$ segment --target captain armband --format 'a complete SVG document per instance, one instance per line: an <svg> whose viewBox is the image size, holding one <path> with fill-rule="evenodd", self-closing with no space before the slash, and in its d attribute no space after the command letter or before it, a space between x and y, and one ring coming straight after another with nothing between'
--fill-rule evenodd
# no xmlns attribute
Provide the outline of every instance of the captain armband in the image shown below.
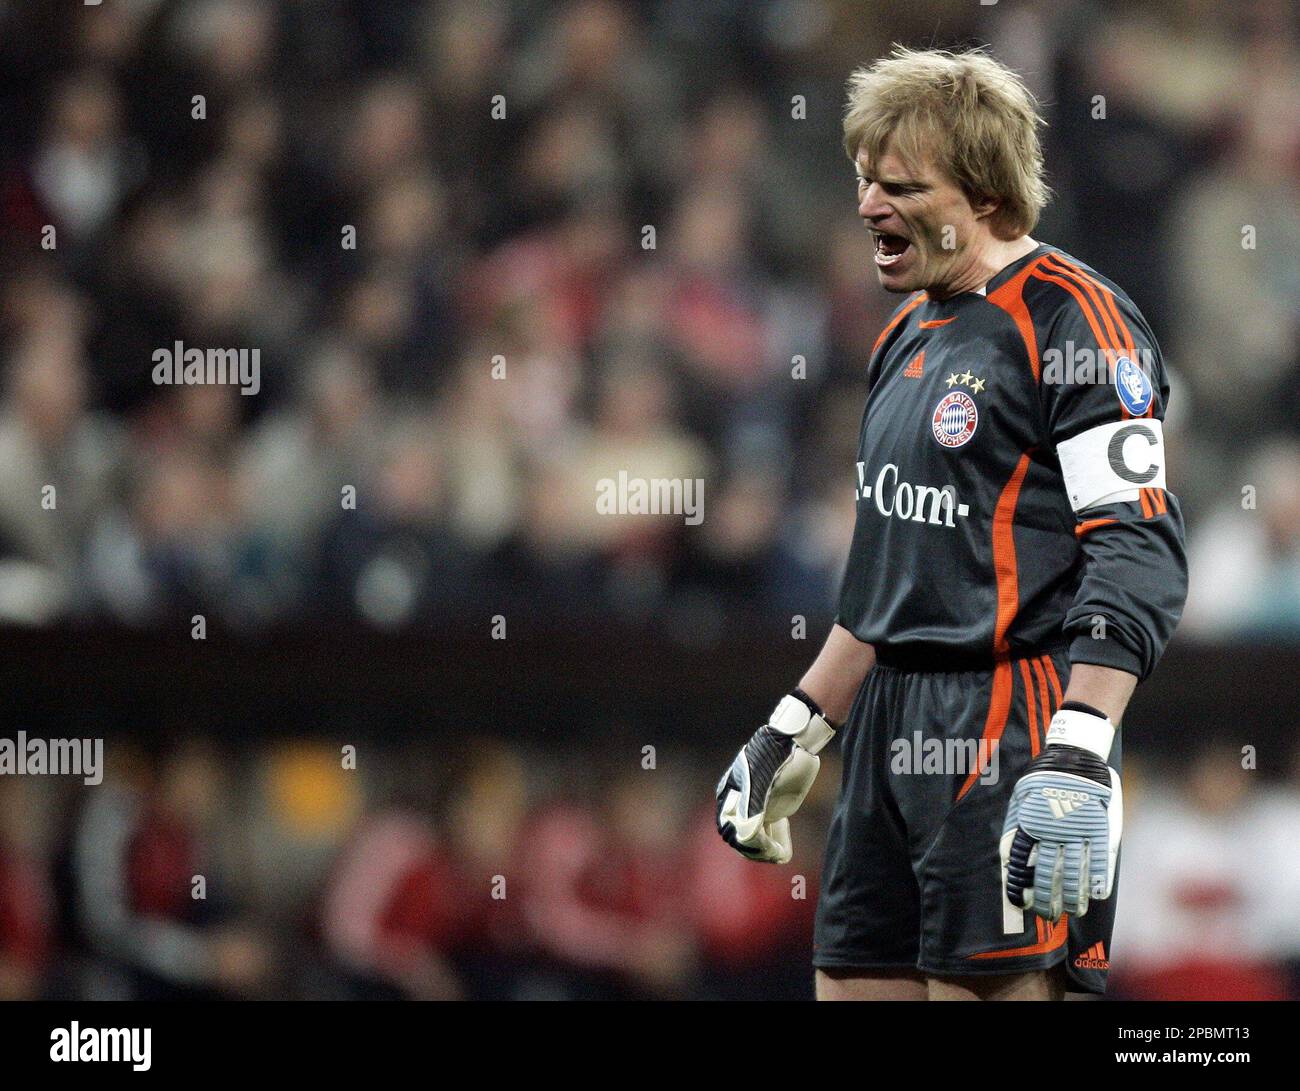
<svg viewBox="0 0 1300 1091"><path fill-rule="evenodd" d="M1166 489L1165 461L1162 422L1155 418L1135 418L1097 426L1057 445L1057 452L1068 497L1075 513L1104 504L1138 501L1140 488Z"/></svg>

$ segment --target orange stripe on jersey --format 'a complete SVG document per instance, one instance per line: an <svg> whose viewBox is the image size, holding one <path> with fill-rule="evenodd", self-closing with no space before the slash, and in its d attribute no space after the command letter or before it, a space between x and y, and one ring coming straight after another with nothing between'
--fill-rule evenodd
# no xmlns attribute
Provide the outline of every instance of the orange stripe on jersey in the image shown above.
<svg viewBox="0 0 1300 1091"><path fill-rule="evenodd" d="M980 753L990 757L1003 735L1009 715L1012 698L1013 680L1010 660L1001 660L995 664L989 706L982 738L983 744ZM981 772L980 764L977 760L958 792L955 801L960 801L974 785Z"/></svg>
<svg viewBox="0 0 1300 1091"><path fill-rule="evenodd" d="M922 291L910 299L907 303L882 330L872 348L873 355L880 347L892 330L896 327L918 306L927 300L928 296L926 292Z"/></svg>
<svg viewBox="0 0 1300 1091"><path fill-rule="evenodd" d="M957 320L955 316L943 319L925 320L918 322L919 329L932 329L944 326Z"/></svg>
<svg viewBox="0 0 1300 1091"><path fill-rule="evenodd" d="M1055 703L1054 708L1058 708L1063 701L1063 694L1058 675L1053 662L1050 656L1044 656L1044 664L1050 679L1055 699Z"/></svg>
<svg viewBox="0 0 1300 1091"><path fill-rule="evenodd" d="M1034 276L1038 279L1055 284L1066 289L1076 300L1104 356L1112 365L1119 351L1099 322L1091 303L1074 280L1035 269ZM1126 418L1132 415L1125 410L1124 414Z"/></svg>
<svg viewBox="0 0 1300 1091"><path fill-rule="evenodd" d="M1088 533L1102 526L1108 525L1118 521L1113 518L1097 518L1099 519L1086 520L1076 525L1074 532L1077 538L1081 538Z"/></svg>
<svg viewBox="0 0 1300 1091"><path fill-rule="evenodd" d="M1024 452L1000 496L995 509L992 546L997 587L997 612L995 620L994 646L995 654L1004 655L1007 651L1006 634L1018 608L1018 580L1013 528L1014 516L1022 484L1030 462L1029 452ZM1012 699L1013 679L1010 661L1003 659L996 664L990 701L983 737L987 755L1001 737L1006 725ZM973 786L980 771L978 765L970 771L956 798L960 800Z"/></svg>
<svg viewBox="0 0 1300 1091"><path fill-rule="evenodd" d="M1153 517L1153 511L1151 503L1148 496L1148 490L1142 487L1139 491L1139 497L1144 517L1148 519Z"/></svg>
<svg viewBox="0 0 1300 1091"><path fill-rule="evenodd" d="M1048 693L1046 677L1042 664L1042 657L1032 660L1032 664L1037 680L1045 731L1050 722L1053 711Z"/></svg>
<svg viewBox="0 0 1300 1091"><path fill-rule="evenodd" d="M1109 336L1111 345L1118 350L1128 348L1128 342L1125 338L1127 327L1122 334L1115 320L1113 304L1108 307L1106 298L1098 289L1096 282L1085 276L1076 267L1068 266L1062 262L1052 262L1050 258L1044 261L1043 268L1071 280L1084 290L1105 327ZM1108 358L1109 367L1113 369L1119 354L1117 350L1115 357Z"/></svg>
<svg viewBox="0 0 1300 1091"><path fill-rule="evenodd" d="M1018 957L1048 953L1062 946L1066 941L1068 934L1068 914L1063 914L1060 920L1051 927L1050 934L1035 944L1011 949L978 953L967 957L971 959L992 959ZM1039 926L1039 935L1042 936L1043 926ZM1042 919L1035 917L1036 922Z"/></svg>
<svg viewBox="0 0 1300 1091"><path fill-rule="evenodd" d="M1054 266L1070 271L1082 282L1092 287L1102 298L1120 336L1119 338L1130 356L1136 364L1136 346L1130 330L1125 322L1117 305L1112 291L1082 268L1057 254L1050 256Z"/></svg>
<svg viewBox="0 0 1300 1091"><path fill-rule="evenodd" d="M1023 287L1029 275L1034 272L1043 259L1039 258L987 296L988 301L1003 310L1012 318L1020 332L1027 351L1029 364L1036 384L1040 378L1040 365L1033 321L1023 297Z"/></svg>
<svg viewBox="0 0 1300 1091"><path fill-rule="evenodd" d="M1031 757L1037 757L1040 748L1037 709L1037 705L1034 698L1033 687L1027 660L1021 659L1019 665L1024 687L1025 697L1029 727Z"/></svg>
<svg viewBox="0 0 1300 1091"><path fill-rule="evenodd" d="M1108 368L1113 368L1115 360L1126 352L1136 364L1136 350L1130 332L1120 316L1111 292L1077 268L1067 263L1049 264L1044 259L1044 272L1036 271L1034 276L1066 288L1076 299L1108 363ZM1100 308L1101 321L1105 326L1107 335L1103 335L1093 304ZM1126 406L1121 405L1122 419L1130 419L1132 415ZM1154 397L1143 415L1150 416L1154 407ZM1083 292L1087 292L1088 302L1084 297Z"/></svg>
<svg viewBox="0 0 1300 1091"><path fill-rule="evenodd" d="M1091 294L1100 296L1119 333L1119 339L1131 360L1136 364L1138 363L1135 340L1118 307L1112 291L1082 268L1056 254L1051 256L1053 269L1065 270L1073 274L1076 279L1092 289ZM1153 396L1142 416L1147 417L1153 416L1155 400ZM1125 406L1123 413L1124 419L1132 416Z"/></svg>
<svg viewBox="0 0 1300 1091"><path fill-rule="evenodd" d="M993 520L992 549L997 591L997 610L995 622L994 651L997 656L1007 653L1006 634L1018 609L1018 575L1013 530L1014 516L1022 484L1030 464L1030 453L1025 451L998 499Z"/></svg>

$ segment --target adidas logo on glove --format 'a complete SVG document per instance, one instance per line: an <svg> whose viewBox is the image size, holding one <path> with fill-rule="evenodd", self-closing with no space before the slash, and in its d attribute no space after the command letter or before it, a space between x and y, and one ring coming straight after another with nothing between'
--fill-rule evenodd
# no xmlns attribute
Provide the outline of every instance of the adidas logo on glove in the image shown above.
<svg viewBox="0 0 1300 1091"><path fill-rule="evenodd" d="M1044 786L1040 793L1049 800L1049 805L1054 816L1060 818L1069 814L1093 798L1089 793Z"/></svg>

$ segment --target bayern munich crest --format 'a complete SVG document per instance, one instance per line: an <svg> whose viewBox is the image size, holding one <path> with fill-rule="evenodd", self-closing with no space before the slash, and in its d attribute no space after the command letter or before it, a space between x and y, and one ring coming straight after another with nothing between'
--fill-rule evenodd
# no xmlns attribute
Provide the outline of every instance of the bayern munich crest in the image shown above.
<svg viewBox="0 0 1300 1091"><path fill-rule="evenodd" d="M978 423L978 413L976 405L972 398L962 391L952 391L944 396L936 406L932 416L932 428L935 439L944 447L953 448L962 446L973 437Z"/></svg>

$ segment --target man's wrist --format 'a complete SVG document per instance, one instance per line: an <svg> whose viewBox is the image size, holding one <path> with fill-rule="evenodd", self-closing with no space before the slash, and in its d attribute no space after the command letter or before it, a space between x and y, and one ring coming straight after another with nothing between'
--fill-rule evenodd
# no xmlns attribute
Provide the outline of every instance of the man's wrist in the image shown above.
<svg viewBox="0 0 1300 1091"><path fill-rule="evenodd" d="M1091 705L1072 700L1064 703L1054 715L1049 725L1045 740L1047 745L1067 745L1090 751L1100 757L1104 761L1108 760L1116 729L1105 714Z"/></svg>
<svg viewBox="0 0 1300 1091"><path fill-rule="evenodd" d="M800 746L815 755L834 737L835 728L822 714L816 703L800 690L796 688L793 692L782 699L770 717L769 725L773 730L790 737Z"/></svg>
<svg viewBox="0 0 1300 1091"><path fill-rule="evenodd" d="M828 719L823 710L817 702L801 688L797 687L791 691L792 696L796 697L809 707L812 713L822 716Z"/></svg>

